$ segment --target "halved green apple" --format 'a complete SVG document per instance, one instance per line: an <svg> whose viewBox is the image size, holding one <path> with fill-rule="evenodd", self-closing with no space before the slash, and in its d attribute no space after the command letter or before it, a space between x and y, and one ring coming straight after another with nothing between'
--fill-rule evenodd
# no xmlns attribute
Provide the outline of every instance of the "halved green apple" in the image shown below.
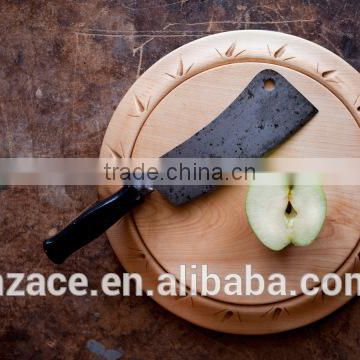
<svg viewBox="0 0 360 360"><path fill-rule="evenodd" d="M252 229L258 238L264 245L273 250L281 250L291 243L297 246L305 246L311 244L317 237L323 225L326 215L327 204L326 200L326 196L321 185L311 177L299 174L295 175L291 175L283 174L283 185L250 185L246 200L246 211L249 223Z"/></svg>

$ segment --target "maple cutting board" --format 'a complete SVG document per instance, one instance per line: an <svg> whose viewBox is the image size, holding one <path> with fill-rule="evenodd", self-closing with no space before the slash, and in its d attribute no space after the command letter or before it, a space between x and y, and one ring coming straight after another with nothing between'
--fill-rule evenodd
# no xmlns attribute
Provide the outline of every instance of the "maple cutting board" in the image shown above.
<svg viewBox="0 0 360 360"><path fill-rule="evenodd" d="M249 226L244 209L246 186L223 187L180 208L173 207L157 192L152 193L139 208L113 226L107 233L116 254L127 271L140 273L143 277L144 290L155 289L160 273L171 272L179 276L179 264L188 264L187 282L193 269L189 268L191 264L207 264L209 272L216 273L224 278L229 272L244 276L245 264L251 264L254 272L261 273L266 279L273 271L286 275L288 289L294 289L295 294L275 297L265 293L260 296L228 296L223 293L210 297L193 296L177 297L164 297L154 294L153 298L170 311L198 325L225 332L247 334L260 334L277 332L305 325L329 314L351 298L343 296L329 297L321 293L313 297L302 295L299 286L300 276L311 271L321 277L330 271L342 275L346 272L359 271L360 203L360 186L327 186L328 213L325 224L317 240L311 245L303 248L291 246L280 252L274 252L264 247L256 238ZM322 47L302 39L281 33L262 31L235 31L209 36L185 45L162 58L139 78L121 101L112 118L103 142L101 157L108 157L115 152L125 157L158 157L185 140L208 123L232 102L258 72L264 69L274 69L285 77L317 107L319 112L313 120L273 153L272 157L358 157L360 153L360 100L360 74L337 56ZM102 197L114 192L115 188L102 186L99 190Z"/></svg>

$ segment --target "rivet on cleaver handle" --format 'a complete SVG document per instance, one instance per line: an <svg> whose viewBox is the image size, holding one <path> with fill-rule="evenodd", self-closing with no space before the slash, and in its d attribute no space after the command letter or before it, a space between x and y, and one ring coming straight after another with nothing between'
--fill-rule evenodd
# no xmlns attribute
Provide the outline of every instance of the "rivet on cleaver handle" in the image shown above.
<svg viewBox="0 0 360 360"><path fill-rule="evenodd" d="M273 70L265 70L257 74L240 95L219 115L205 127L183 143L164 155L163 158L209 158L213 157L226 158L240 158L261 157L282 143L292 134L305 124L317 113L317 109L283 77ZM49 258L56 263L61 263L71 254L97 237L111 226L124 215L144 201L144 196L153 190L149 188L139 189L133 186L127 186L106 199L94 204L55 236L44 241L43 247ZM154 186L176 206L184 203L211 190L211 186L196 185L192 186ZM265 84L270 80L274 86L271 91L267 90Z"/></svg>

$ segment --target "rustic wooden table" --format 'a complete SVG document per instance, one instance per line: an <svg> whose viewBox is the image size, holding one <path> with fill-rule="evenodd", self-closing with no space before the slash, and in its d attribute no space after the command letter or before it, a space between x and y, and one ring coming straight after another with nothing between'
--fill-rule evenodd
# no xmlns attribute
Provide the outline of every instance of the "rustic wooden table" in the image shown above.
<svg viewBox="0 0 360 360"><path fill-rule="evenodd" d="M3 0L0 4L0 93L0 157L96 157L107 125L116 105L137 77L155 61L180 45L212 33L236 29L264 29L281 31L303 37L320 44L341 56L356 68L360 70L360 5L358 0L297 0L199 1L195 0L165 1L117 1ZM310 326L278 335L253 337L227 335L202 329L177 318L146 297L46 297L2 298L0 302L0 358L72 359L118 358L129 359L188 358L203 359L285 359L320 358L347 359L358 358L360 341L360 303L356 298L334 314ZM104 236L77 254L63 266L53 266L42 253L42 240L61 226L97 197L95 187L16 187L0 188L0 275L9 272L40 272L45 275L59 270L67 274L82 272L88 275L91 286L97 287L104 272L123 272Z"/></svg>

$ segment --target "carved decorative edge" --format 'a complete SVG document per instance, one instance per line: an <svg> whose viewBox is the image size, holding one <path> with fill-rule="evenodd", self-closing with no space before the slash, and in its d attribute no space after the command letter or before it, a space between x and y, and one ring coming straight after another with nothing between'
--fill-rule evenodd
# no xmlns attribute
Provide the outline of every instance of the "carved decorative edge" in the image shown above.
<svg viewBox="0 0 360 360"><path fill-rule="evenodd" d="M145 101L140 99L135 93L134 95L134 100L135 110L133 113L129 114L128 115L128 116L137 118L142 116L146 114L149 108L151 97L150 95Z"/></svg>
<svg viewBox="0 0 360 360"><path fill-rule="evenodd" d="M164 74L173 79L180 79L187 75L192 68L194 64L195 63L192 63L188 66L187 67L185 66L181 56L180 55L179 61L177 65L177 69L175 73L166 72L166 73Z"/></svg>
<svg viewBox="0 0 360 360"><path fill-rule="evenodd" d="M357 111L360 112L360 94L356 99L354 103L354 107L355 106Z"/></svg>
<svg viewBox="0 0 360 360"><path fill-rule="evenodd" d="M222 52L216 48L215 49L215 50L222 59L235 59L245 52L246 50L247 49L237 50L236 51L237 45L236 41L235 41L230 44L230 46L223 52Z"/></svg>

